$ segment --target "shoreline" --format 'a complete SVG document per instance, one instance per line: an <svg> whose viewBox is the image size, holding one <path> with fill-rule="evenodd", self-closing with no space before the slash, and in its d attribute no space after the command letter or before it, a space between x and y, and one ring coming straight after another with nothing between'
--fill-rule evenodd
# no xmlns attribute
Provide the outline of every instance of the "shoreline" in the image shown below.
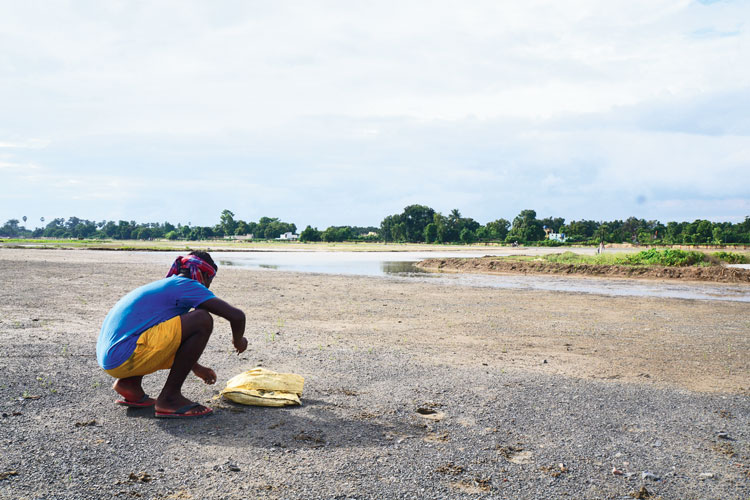
<svg viewBox="0 0 750 500"><path fill-rule="evenodd" d="M433 272L488 274L575 275L579 276L635 279L678 280L683 281L750 284L750 270L720 266L692 266L678 267L571 264L537 261L500 260L490 256L479 258L436 258L426 259L416 264L418 268Z"/></svg>

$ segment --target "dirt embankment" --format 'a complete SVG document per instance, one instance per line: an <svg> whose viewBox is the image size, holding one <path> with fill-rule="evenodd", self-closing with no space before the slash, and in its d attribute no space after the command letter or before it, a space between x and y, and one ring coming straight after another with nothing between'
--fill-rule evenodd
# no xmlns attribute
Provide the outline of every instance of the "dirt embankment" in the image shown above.
<svg viewBox="0 0 750 500"><path fill-rule="evenodd" d="M432 271L498 274L510 273L517 274L571 274L589 276L658 279L676 279L692 281L705 281L731 283L750 283L750 270L738 268L730 268L721 266L699 267L666 267L658 266L644 267L611 265L570 264L545 262L541 260L527 261L500 259L493 257L484 257L480 258L435 258L423 260L417 264L419 268Z"/></svg>

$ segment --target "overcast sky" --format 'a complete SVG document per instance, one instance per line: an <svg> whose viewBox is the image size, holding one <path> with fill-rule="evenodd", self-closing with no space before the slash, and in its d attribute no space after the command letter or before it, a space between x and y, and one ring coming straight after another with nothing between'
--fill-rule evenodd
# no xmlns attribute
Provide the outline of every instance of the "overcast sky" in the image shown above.
<svg viewBox="0 0 750 500"><path fill-rule="evenodd" d="M750 1L629 0L425 1L38 1L0 0L0 221L28 216L27 228L56 217L214 225L225 208L248 222L266 215L304 226L372 225L416 202L447 215L454 208L482 223L534 208L540 218L611 220L633 216L665 222L699 219L738 222L750 213Z"/></svg>

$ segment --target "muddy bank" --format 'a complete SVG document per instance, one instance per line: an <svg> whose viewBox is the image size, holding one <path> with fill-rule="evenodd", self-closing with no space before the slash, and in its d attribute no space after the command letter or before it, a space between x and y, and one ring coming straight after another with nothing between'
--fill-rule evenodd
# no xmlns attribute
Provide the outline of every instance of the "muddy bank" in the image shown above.
<svg viewBox="0 0 750 500"><path fill-rule="evenodd" d="M718 266L702 267L663 267L659 266L643 267L613 265L609 266L582 264L569 264L545 262L540 260L528 261L507 260L489 256L480 258L436 258L423 260L416 265L420 268L431 271L500 274L506 273L519 274L550 274L634 278L657 279L672 279L690 281L702 281L728 283L750 283L750 270Z"/></svg>

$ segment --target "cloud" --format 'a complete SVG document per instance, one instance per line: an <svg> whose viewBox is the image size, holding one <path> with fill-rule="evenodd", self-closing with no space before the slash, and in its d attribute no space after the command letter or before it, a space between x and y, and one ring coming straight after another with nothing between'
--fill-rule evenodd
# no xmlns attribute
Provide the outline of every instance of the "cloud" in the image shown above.
<svg viewBox="0 0 750 500"><path fill-rule="evenodd" d="M279 3L223 2L211 6L198 2L50 4L43 11L19 1L2 6L0 73L0 164L13 197L0 200L0 213L16 213L20 204L43 206L47 215L63 212L88 217L213 223L222 209L230 208L243 218L278 216L301 225L372 224L412 203L427 204L444 213L456 208L480 221L512 217L524 208L567 218L686 217L705 209L703 217L728 216L737 221L745 217L749 166L750 66L746 65L748 2L696 2L685 0L474 2L438 1L432 2L289 2ZM35 164L33 175L15 170Z"/></svg>
<svg viewBox="0 0 750 500"><path fill-rule="evenodd" d="M15 141L0 141L0 149L41 149L45 148L49 145L49 141L41 139L25 139L27 140Z"/></svg>

